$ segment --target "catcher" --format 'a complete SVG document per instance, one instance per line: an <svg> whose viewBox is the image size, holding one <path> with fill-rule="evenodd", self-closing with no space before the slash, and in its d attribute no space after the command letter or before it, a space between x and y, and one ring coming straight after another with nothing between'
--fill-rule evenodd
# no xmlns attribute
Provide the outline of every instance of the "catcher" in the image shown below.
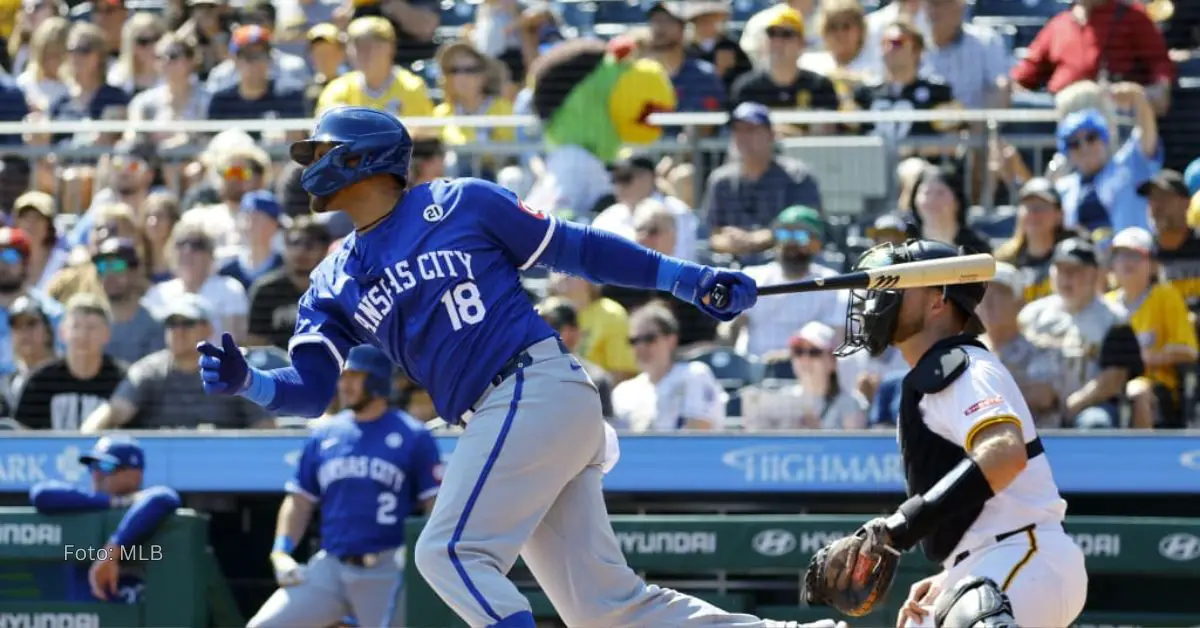
<svg viewBox="0 0 1200 628"><path fill-rule="evenodd" d="M944 568L941 572L914 585L896 623L898 627L976 628L1070 626L1084 606L1088 580L1082 552L1062 528L1067 504L1060 496L1045 453L1026 404L1009 372L977 337L984 329L974 311L987 289L984 283L913 289L852 291L848 309L845 340L837 355L845 356L864 349L877 357L892 344L912 367L903 382L898 438L905 471L908 498L891 517L871 519L854 534L830 544L815 554L806 576L806 596L810 604L828 604L853 617L866 614L887 595L901 553L920 543L927 557ZM865 252L856 265L857 270L960 255L953 246L926 240L910 240L903 244L881 244Z"/></svg>

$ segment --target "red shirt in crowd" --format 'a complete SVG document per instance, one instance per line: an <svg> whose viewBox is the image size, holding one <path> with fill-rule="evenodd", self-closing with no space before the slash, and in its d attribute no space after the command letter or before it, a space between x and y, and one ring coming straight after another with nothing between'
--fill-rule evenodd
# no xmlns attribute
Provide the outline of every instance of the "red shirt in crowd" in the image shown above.
<svg viewBox="0 0 1200 628"><path fill-rule="evenodd" d="M1039 89L1044 86L1054 93L1080 80L1098 80L1102 69L1106 69L1109 81L1132 81L1146 86L1174 80L1174 69L1163 36L1141 5L1130 0L1112 0L1107 4L1091 9L1087 21L1081 24L1072 10L1065 11L1052 18L1040 31L1028 49L1028 54L1012 71L1012 79L1027 89Z"/></svg>

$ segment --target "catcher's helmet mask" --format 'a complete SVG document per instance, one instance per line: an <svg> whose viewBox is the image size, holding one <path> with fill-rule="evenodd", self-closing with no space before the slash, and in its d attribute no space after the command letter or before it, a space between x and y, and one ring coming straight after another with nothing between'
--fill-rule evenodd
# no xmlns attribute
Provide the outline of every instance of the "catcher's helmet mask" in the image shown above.
<svg viewBox="0 0 1200 628"><path fill-rule="evenodd" d="M904 290L890 289L853 289L848 300L844 342L834 353L841 358L865 349L874 357L880 357L892 343L897 327ZM965 254L960 248L930 240L908 240L903 244L881 243L864 252L855 263L853 270L865 270L912 262L953 257ZM963 333L976 336L984 332L982 323L974 311L987 291L985 282L942 286L943 298L954 304L965 316L967 320Z"/></svg>

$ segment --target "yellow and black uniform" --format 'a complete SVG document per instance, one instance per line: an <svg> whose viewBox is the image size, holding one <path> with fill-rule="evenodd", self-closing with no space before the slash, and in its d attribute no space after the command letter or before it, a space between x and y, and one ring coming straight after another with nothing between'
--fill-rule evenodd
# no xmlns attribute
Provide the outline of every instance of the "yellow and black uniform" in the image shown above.
<svg viewBox="0 0 1200 628"><path fill-rule="evenodd" d="M1200 312L1200 232L1193 230L1179 247L1169 250L1159 247L1156 254L1166 281L1178 290L1190 310Z"/></svg>
<svg viewBox="0 0 1200 628"><path fill-rule="evenodd" d="M621 373L630 374L637 373L638 369L632 347L629 342L629 323L627 311L617 302L607 298L598 298L579 310L578 317L582 337L579 349L579 355L612 373Z"/></svg>
<svg viewBox="0 0 1200 628"><path fill-rule="evenodd" d="M762 68L745 74L733 83L729 105L731 109L744 102L756 102L764 105L771 109L792 110L837 110L839 106L838 95L834 83L824 76L808 70L798 69L795 80L789 85L780 85L774 82L769 71Z"/></svg>
<svg viewBox="0 0 1200 628"><path fill-rule="evenodd" d="M1183 298L1173 286L1163 283L1154 283L1141 300L1125 304L1121 290L1110 291L1106 296L1111 302L1123 306L1129 311L1129 322L1143 350L1161 352L1170 347L1184 347L1195 353L1200 347L1195 330L1189 321L1188 310ZM1172 400L1178 402L1180 390L1180 381L1175 367L1147 367L1144 376L1156 386L1169 391Z"/></svg>
<svg viewBox="0 0 1200 628"><path fill-rule="evenodd" d="M945 109L961 109L961 105L955 100L950 86L937 78L919 78L907 85L900 86L887 82L872 84L854 94L860 110L877 111L921 111ZM872 125L874 133L894 140L914 136L932 136L957 130L964 126L958 122L883 122Z"/></svg>
<svg viewBox="0 0 1200 628"><path fill-rule="evenodd" d="M442 128L441 135L443 143L449 146L458 146L481 141L502 142L511 142L516 140L516 129L512 127L485 128L463 127L455 125L448 125ZM508 116L513 114L513 106L508 100L501 97L489 97L488 101L482 109L473 113L464 111L449 102L443 102L435 107L432 115L439 117L450 117L476 115L497 116Z"/></svg>
<svg viewBox="0 0 1200 628"><path fill-rule="evenodd" d="M1053 250L1045 256L1039 257L1032 256L1026 249L1022 249L1013 260L1013 265L1021 272L1025 283L1024 296L1025 303L1029 303L1052 294L1053 290L1050 280L1050 270L1052 263Z"/></svg>

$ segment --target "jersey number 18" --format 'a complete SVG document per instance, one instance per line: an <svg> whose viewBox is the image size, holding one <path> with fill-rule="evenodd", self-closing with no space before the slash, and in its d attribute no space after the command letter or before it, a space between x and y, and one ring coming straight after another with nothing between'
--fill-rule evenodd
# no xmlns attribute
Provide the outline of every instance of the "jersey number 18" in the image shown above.
<svg viewBox="0 0 1200 628"><path fill-rule="evenodd" d="M486 311L476 284L468 281L457 285L446 292L441 299L449 315L453 330L457 331L462 329L464 325L475 325L482 321L485 315Z"/></svg>

